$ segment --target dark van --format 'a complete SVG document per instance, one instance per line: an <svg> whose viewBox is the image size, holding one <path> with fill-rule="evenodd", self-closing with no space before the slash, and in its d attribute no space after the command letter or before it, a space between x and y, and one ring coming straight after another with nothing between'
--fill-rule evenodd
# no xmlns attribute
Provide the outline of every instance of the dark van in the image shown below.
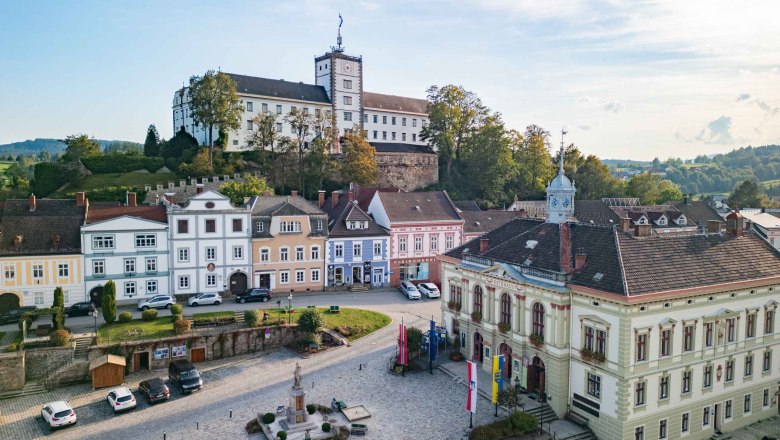
<svg viewBox="0 0 780 440"><path fill-rule="evenodd" d="M177 386L182 394L192 392L200 389L202 385L202 380L198 372L194 366L190 361L183 359L171 361L168 371L169 379L173 385Z"/></svg>

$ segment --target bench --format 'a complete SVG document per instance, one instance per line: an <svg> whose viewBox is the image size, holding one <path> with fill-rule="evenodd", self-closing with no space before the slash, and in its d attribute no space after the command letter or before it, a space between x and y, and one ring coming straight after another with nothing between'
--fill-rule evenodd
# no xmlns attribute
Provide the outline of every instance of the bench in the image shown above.
<svg viewBox="0 0 780 440"><path fill-rule="evenodd" d="M583 427L587 427L589 422L589 420L585 417L577 413L572 411L568 411L566 417L566 418L579 425Z"/></svg>
<svg viewBox="0 0 780 440"><path fill-rule="evenodd" d="M340 306L336 305L332 305L331 307L330 305L330 313L332 314L336 314L340 313Z"/></svg>
<svg viewBox="0 0 780 440"><path fill-rule="evenodd" d="M36 327L35 332L36 336L43 337L43 336L47 336L49 334L52 327L51 324L41 324Z"/></svg>
<svg viewBox="0 0 780 440"><path fill-rule="evenodd" d="M350 434L358 436L363 436L367 434L368 429L367 425L363 424L359 424L353 423L350 427Z"/></svg>

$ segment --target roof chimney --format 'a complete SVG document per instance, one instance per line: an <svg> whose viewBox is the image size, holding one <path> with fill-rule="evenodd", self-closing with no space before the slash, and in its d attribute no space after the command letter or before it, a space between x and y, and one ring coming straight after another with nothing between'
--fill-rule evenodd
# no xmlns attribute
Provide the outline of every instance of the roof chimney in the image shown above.
<svg viewBox="0 0 780 440"><path fill-rule="evenodd" d="M686 205L690 205L691 200L691 196L690 194L686 194L684 197L684 204Z"/></svg>
<svg viewBox="0 0 780 440"><path fill-rule="evenodd" d="M291 196L294 197L298 196L298 191L296 190L292 190L291 192Z"/></svg>
<svg viewBox="0 0 780 440"><path fill-rule="evenodd" d="M479 245L479 253L482 254L487 251L487 250L489 246L489 239L485 238L480 238Z"/></svg>
<svg viewBox="0 0 780 440"><path fill-rule="evenodd" d="M203 193L204 189L204 186L201 184L197 184L196 187L196 194L200 194Z"/></svg>
<svg viewBox="0 0 780 440"><path fill-rule="evenodd" d="M133 207L137 206L137 196L135 192L127 192L127 206L129 206Z"/></svg>
<svg viewBox="0 0 780 440"><path fill-rule="evenodd" d="M626 217L627 218L621 218L619 221L619 230L624 233L626 233L630 232L631 228L631 219Z"/></svg>
<svg viewBox="0 0 780 440"><path fill-rule="evenodd" d="M323 190L319 190L318 193L318 207L321 208L324 206L325 202L325 196L326 192Z"/></svg>
<svg viewBox="0 0 780 440"><path fill-rule="evenodd" d="M559 232L560 240L559 238L560 263L561 269L564 273L568 274L572 272L571 246L570 227L569 223L564 222L559 225Z"/></svg>
<svg viewBox="0 0 780 440"><path fill-rule="evenodd" d="M35 211L37 206L36 197L34 194L31 194L29 198L29 209L32 213L33 212Z"/></svg>
<svg viewBox="0 0 780 440"><path fill-rule="evenodd" d="M716 220L708 220L707 225L707 232L710 233L719 233L721 229L721 222Z"/></svg>
<svg viewBox="0 0 780 440"><path fill-rule="evenodd" d="M338 205L339 199L339 192L337 191L333 191L332 194L331 198L332 200L332 207L334 208Z"/></svg>
<svg viewBox="0 0 780 440"><path fill-rule="evenodd" d="M574 271L576 272L580 272L585 265L587 261L587 255L581 250L579 250L575 255L575 264Z"/></svg>
<svg viewBox="0 0 780 440"><path fill-rule="evenodd" d="M737 236L742 236L745 227L744 224L744 218L738 211L734 211L726 216L726 228L728 233Z"/></svg>
<svg viewBox="0 0 780 440"><path fill-rule="evenodd" d="M75 194L76 200L76 205L78 206L82 206L84 205L85 197L85 192L78 192Z"/></svg>
<svg viewBox="0 0 780 440"><path fill-rule="evenodd" d="M635 226L635 231L634 235L637 237L649 237L651 234L652 227L648 224L638 224L636 225Z"/></svg>
<svg viewBox="0 0 780 440"><path fill-rule="evenodd" d="M348 194L348 200L351 202L355 201L354 200L354 193L353 191L349 191Z"/></svg>

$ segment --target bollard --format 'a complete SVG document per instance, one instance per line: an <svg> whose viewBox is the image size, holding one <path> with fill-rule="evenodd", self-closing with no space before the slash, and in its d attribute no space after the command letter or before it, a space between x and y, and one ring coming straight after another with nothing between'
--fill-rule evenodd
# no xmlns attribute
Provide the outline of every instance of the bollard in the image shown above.
<svg viewBox="0 0 780 440"><path fill-rule="evenodd" d="M196 422L196 430L199 430L199 422Z"/></svg>
<svg viewBox="0 0 780 440"><path fill-rule="evenodd" d="M164 430L163 435L163 440L166 440L166 433Z"/></svg>
<svg viewBox="0 0 780 440"><path fill-rule="evenodd" d="M233 414L232 408L230 408L229 413L229 418L233 419L232 418L232 414Z"/></svg>

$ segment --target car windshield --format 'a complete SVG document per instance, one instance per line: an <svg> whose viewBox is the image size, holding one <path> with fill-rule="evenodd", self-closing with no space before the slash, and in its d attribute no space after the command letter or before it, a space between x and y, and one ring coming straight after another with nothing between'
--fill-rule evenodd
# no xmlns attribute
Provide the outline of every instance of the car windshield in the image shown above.
<svg viewBox="0 0 780 440"><path fill-rule="evenodd" d="M133 396L131 395L127 395L125 396L119 397L117 400L117 402L125 402L129 401L133 399Z"/></svg>
<svg viewBox="0 0 780 440"><path fill-rule="evenodd" d="M70 414L71 412L70 408L66 410L60 411L54 414L54 417L61 418L59 417L64 417Z"/></svg>
<svg viewBox="0 0 780 440"><path fill-rule="evenodd" d="M191 370L189 371L183 371L180 375L182 379L189 379L198 378L199 376L197 371L195 370Z"/></svg>

